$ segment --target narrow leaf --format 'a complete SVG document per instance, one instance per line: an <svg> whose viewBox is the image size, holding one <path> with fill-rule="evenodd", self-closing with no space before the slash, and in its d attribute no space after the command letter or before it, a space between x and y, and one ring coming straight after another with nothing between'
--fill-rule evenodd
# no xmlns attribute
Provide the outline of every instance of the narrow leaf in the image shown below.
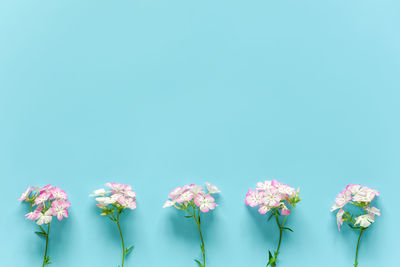
<svg viewBox="0 0 400 267"><path fill-rule="evenodd" d="M38 231L34 232L40 236L47 237L47 233L41 231L41 232Z"/></svg>

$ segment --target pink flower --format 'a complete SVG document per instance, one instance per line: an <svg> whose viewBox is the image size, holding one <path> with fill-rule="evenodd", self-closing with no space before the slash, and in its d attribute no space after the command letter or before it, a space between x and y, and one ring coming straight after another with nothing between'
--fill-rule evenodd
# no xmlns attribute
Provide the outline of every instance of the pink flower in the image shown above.
<svg viewBox="0 0 400 267"><path fill-rule="evenodd" d="M117 198L118 203L125 208L130 208L128 209L134 210L136 207L136 203L134 198L128 197L122 195Z"/></svg>
<svg viewBox="0 0 400 267"><path fill-rule="evenodd" d="M35 203L37 205L41 204L43 203L50 199L51 195L51 193L47 191L41 191L41 192L37 198L36 196Z"/></svg>
<svg viewBox="0 0 400 267"><path fill-rule="evenodd" d="M24 193L23 193L19 199L19 201L24 201L28 199L30 194L32 191L32 187L28 187Z"/></svg>
<svg viewBox="0 0 400 267"><path fill-rule="evenodd" d="M169 195L169 199L174 200L175 200L183 193L190 188L188 187L190 186L186 186L185 184L185 186L181 188L182 187L178 187L171 191Z"/></svg>
<svg viewBox="0 0 400 267"><path fill-rule="evenodd" d="M335 200L335 204L332 206L331 211L331 212L337 209L340 209L344 207L351 199L351 192L347 190L342 190L344 191L341 191Z"/></svg>
<svg viewBox="0 0 400 267"><path fill-rule="evenodd" d="M27 213L25 216L26 218L30 220L35 221L39 218L40 214L43 209L42 207L38 207L35 211Z"/></svg>
<svg viewBox="0 0 400 267"><path fill-rule="evenodd" d="M53 217L54 216L57 216L57 218L60 222L64 217L68 218L68 212L67 208L71 205L70 204L67 200L66 202L57 200L52 203L52 208L51 208Z"/></svg>
<svg viewBox="0 0 400 267"><path fill-rule="evenodd" d="M267 205L262 203L259 205L258 213L259 212L261 214L265 214L272 209Z"/></svg>
<svg viewBox="0 0 400 267"><path fill-rule="evenodd" d="M280 203L282 199L281 194L279 194L279 191L275 188L271 188L266 190L264 196L262 200L262 203L271 207L276 207L280 206Z"/></svg>
<svg viewBox="0 0 400 267"><path fill-rule="evenodd" d="M245 204L251 207L254 207L261 204L264 197L264 192L262 191L254 190L249 189L246 195Z"/></svg>
<svg viewBox="0 0 400 267"><path fill-rule="evenodd" d="M198 194L200 195L197 195L194 201L194 202L200 209L204 213L209 211L215 209L216 205L214 202L215 201L213 197L209 195L204 195Z"/></svg>
<svg viewBox="0 0 400 267"><path fill-rule="evenodd" d="M290 214L290 210L288 209L286 205L283 205L282 209L281 210L281 214L284 215L289 215Z"/></svg>
<svg viewBox="0 0 400 267"><path fill-rule="evenodd" d="M337 222L339 232L340 230L341 225L343 225L343 216L345 212L343 209L340 209L337 214Z"/></svg>
<svg viewBox="0 0 400 267"><path fill-rule="evenodd" d="M67 193L60 188L58 187L52 187L49 191L54 199L59 200L65 200L65 202L68 198Z"/></svg>
<svg viewBox="0 0 400 267"><path fill-rule="evenodd" d="M194 194L190 191L187 191L183 193L176 199L177 204L178 203L180 203L190 201L194 198Z"/></svg>

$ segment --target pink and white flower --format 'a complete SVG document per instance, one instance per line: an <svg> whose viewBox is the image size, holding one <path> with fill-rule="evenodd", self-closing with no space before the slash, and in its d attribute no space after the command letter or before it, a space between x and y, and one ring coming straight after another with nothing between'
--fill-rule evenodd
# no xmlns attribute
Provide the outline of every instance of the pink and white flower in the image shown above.
<svg viewBox="0 0 400 267"><path fill-rule="evenodd" d="M265 180L267 181L257 183L257 187L255 190L249 189L246 195L245 204L251 207L259 206L258 210L260 214L265 214L273 209L276 209L280 211L282 215L290 215L290 210L286 205L296 203L300 201L299 194L299 190L297 191L292 187L288 185L281 183L276 180Z"/></svg>
<svg viewBox="0 0 400 267"><path fill-rule="evenodd" d="M263 203L263 199L265 195L265 192L263 191L257 190L253 190L249 189L246 195L245 203L250 206L253 207L257 206Z"/></svg>
<svg viewBox="0 0 400 267"><path fill-rule="evenodd" d="M366 187L359 184L348 184L344 190L340 192L338 196L336 197L335 202L331 209L331 213L332 212L339 209L337 216L337 222L339 230L344 220L348 222L353 228L358 226L365 228L369 227L375 220L375 216L380 216L380 210L375 207L369 206L376 196L379 196L379 192L375 189ZM349 205L360 208L361 211L367 214L362 214L356 217L356 215L352 213L354 209L348 211L348 213L344 210L347 205ZM347 214L347 216L343 219L343 214ZM351 219L355 217L357 218L355 220Z"/></svg>
<svg viewBox="0 0 400 267"><path fill-rule="evenodd" d="M19 199L19 201L24 201L28 199L30 194L32 191L32 187L28 187L24 193L23 193Z"/></svg>
<svg viewBox="0 0 400 267"><path fill-rule="evenodd" d="M199 206L200 211L204 212L204 213L215 209L216 205L214 201L216 200L212 197L213 196L200 194L198 195L197 195L194 201L194 202L198 208Z"/></svg>
<svg viewBox="0 0 400 267"><path fill-rule="evenodd" d="M216 209L215 208L214 198L211 197L210 194L215 194L221 192L216 186L206 182L206 188L209 193L206 194L203 186L197 185L195 184L185 185L182 187L178 187L173 190L169 193L169 199L164 203L163 208L166 208L174 206L179 209L185 209L190 205L194 206L199 207L201 212L207 212L210 210ZM202 203L201 205L196 203Z"/></svg>
<svg viewBox="0 0 400 267"><path fill-rule="evenodd" d="M207 182L206 184L206 188L207 188L209 194L214 194L222 192L218 189L218 187Z"/></svg>
<svg viewBox="0 0 400 267"><path fill-rule="evenodd" d="M117 183L106 183L106 186L112 190L106 190L103 188L95 190L92 194L88 196L97 197L94 199L98 202L97 206L103 210L105 209L112 210L112 207L123 209L130 209L132 210L136 208L136 193L132 191L132 187L129 185ZM103 215L106 215L107 213L102 212Z"/></svg>
<svg viewBox="0 0 400 267"><path fill-rule="evenodd" d="M40 213L39 216L39 217L36 223L39 225L48 224L52 221L53 216L52 211L53 210L49 209L44 213Z"/></svg>
<svg viewBox="0 0 400 267"><path fill-rule="evenodd" d="M345 212L343 209L340 209L337 214L337 221L338 229L340 232L340 228L343 224L343 216Z"/></svg>
<svg viewBox="0 0 400 267"><path fill-rule="evenodd" d="M52 187L49 191L51 194L51 196L53 199L67 201L68 198L67 193L60 188L58 187Z"/></svg>
<svg viewBox="0 0 400 267"><path fill-rule="evenodd" d="M52 216L56 216L61 221L64 217L68 217L68 210L67 210L70 206L70 204L67 199L68 199L67 193L58 187L54 187L50 184L43 187L36 187L32 186L27 189L22 195L19 200L21 201L30 202L31 208L32 211L26 214L25 217L30 220L35 221L38 225L49 224L52 220Z"/></svg>
<svg viewBox="0 0 400 267"><path fill-rule="evenodd" d="M57 218L60 222L64 217L67 218L68 218L68 210L66 210L70 207L70 203L67 201L66 201L57 200L52 203L52 209L51 207L52 212L52 215L57 216Z"/></svg>

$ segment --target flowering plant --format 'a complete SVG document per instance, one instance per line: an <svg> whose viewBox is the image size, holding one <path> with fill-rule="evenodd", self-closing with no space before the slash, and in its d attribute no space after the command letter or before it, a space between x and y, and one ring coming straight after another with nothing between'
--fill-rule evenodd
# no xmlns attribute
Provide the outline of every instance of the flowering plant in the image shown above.
<svg viewBox="0 0 400 267"><path fill-rule="evenodd" d="M30 206L30 212L25 215L26 218L37 223L41 231L34 232L46 239L45 251L43 259L43 267L51 263L50 258L47 254L49 239L50 225L54 215L60 222L64 217L68 217L68 209L70 206L70 202L66 199L68 199L67 193L58 187L54 187L49 185L40 188L38 187L28 187L19 199L19 201L28 202ZM47 231L46 227L43 225L47 225Z"/></svg>
<svg viewBox="0 0 400 267"><path fill-rule="evenodd" d="M215 200L210 194L215 194L221 192L216 186L206 183L206 186L208 193L205 193L203 186L193 184L175 188L169 195L169 200L167 200L163 207L164 208L175 206L174 207L180 210L185 210L187 213L186 218L193 218L198 228L200 236L201 241L202 263L199 260L195 259L199 266L200 267L206 267L205 258L205 246L200 224L201 224L200 213L201 212L205 213L215 209L216 205Z"/></svg>
<svg viewBox="0 0 400 267"><path fill-rule="evenodd" d="M379 192L373 188L363 187L359 184L349 184L345 190L341 191L335 200L335 202L331 209L331 212L338 210L337 215L337 223L339 231L344 222L347 222L351 228L360 232L359 235L356 250L355 262L354 266L357 267L358 265L358 253L360 240L363 233L375 220L375 215L380 216L380 210L375 207L371 207L371 203L377 195L379 197ZM354 213L354 209L358 209L359 213ZM347 210L345 210L345 205Z"/></svg>
<svg viewBox="0 0 400 267"><path fill-rule="evenodd" d="M124 241L123 235L120 224L120 214L127 209L135 210L136 206L136 193L132 191L132 187L128 185L116 183L106 183L106 186L110 188L108 191L102 188L94 191L90 196L96 197L97 202L99 203L95 205L101 209L101 214L99 215L105 216L117 224L118 229L120 234L122 245L122 263L121 267L125 266L124 265L125 257L133 248L133 246L126 248Z"/></svg>
<svg viewBox="0 0 400 267"><path fill-rule="evenodd" d="M276 250L273 255L269 250L269 259L267 266L276 266L277 258L281 244L283 231L286 230L293 232L293 230L285 226L285 222L295 206L301 199L299 197L299 188L297 191L293 188L287 185L281 183L275 180L270 181L266 181L257 183L257 188L254 190L249 189L246 195L245 204L251 207L258 206L258 212L261 214L271 213L268 220L274 217L280 232L278 245ZM279 218L283 217L283 219Z"/></svg>

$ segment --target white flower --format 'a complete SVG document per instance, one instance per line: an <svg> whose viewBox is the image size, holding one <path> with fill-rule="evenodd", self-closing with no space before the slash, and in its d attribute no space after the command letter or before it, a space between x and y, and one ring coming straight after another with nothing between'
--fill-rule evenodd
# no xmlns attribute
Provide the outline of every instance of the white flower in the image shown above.
<svg viewBox="0 0 400 267"><path fill-rule="evenodd" d="M380 210L375 207L372 207L368 206L364 208L365 211L374 216L376 215L378 216L382 215L380 213Z"/></svg>
<svg viewBox="0 0 400 267"><path fill-rule="evenodd" d="M52 210L50 209L48 210L44 213L44 214L40 212L39 217L39 218L36 223L39 225L46 224L50 223L52 220Z"/></svg>
<svg viewBox="0 0 400 267"><path fill-rule="evenodd" d="M373 215L369 214L365 214L367 215L362 215L357 217L356 220L355 225L359 225L364 228L366 228L370 226L374 221L374 219Z"/></svg>
<svg viewBox="0 0 400 267"><path fill-rule="evenodd" d="M111 204L117 201L116 200L115 198L107 197L98 197L97 196L96 201L98 201L101 206L106 206Z"/></svg>
<svg viewBox="0 0 400 267"><path fill-rule="evenodd" d="M272 183L273 182L268 180L264 182L259 182L255 185L257 185L257 189L262 190L268 190L272 188L273 188Z"/></svg>
<svg viewBox="0 0 400 267"><path fill-rule="evenodd" d="M163 208L166 208L174 206L176 202L168 200L167 200L163 206Z"/></svg>
<svg viewBox="0 0 400 267"><path fill-rule="evenodd" d="M206 185L207 189L210 195L211 194L220 193L221 191L217 188L218 187L207 182Z"/></svg>
<svg viewBox="0 0 400 267"><path fill-rule="evenodd" d="M190 190L192 193L196 195L200 193L204 193L203 186L199 185L192 185L191 187L190 185Z"/></svg>
<svg viewBox="0 0 400 267"><path fill-rule="evenodd" d="M89 196L94 197L99 196L103 196L107 193L108 193L105 189L101 188L102 189L95 190L92 195L91 193Z"/></svg>

